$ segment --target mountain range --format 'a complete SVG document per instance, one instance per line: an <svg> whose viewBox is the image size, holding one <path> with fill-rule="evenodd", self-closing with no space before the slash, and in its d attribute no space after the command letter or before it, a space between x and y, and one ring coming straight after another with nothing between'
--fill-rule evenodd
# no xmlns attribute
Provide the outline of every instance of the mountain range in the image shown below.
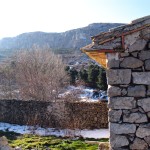
<svg viewBox="0 0 150 150"><path fill-rule="evenodd" d="M57 53L62 53L77 50L79 51L80 48L90 43L91 43L91 36L99 34L100 32L104 32L109 30L111 28L115 28L115 27L123 25L124 24L118 23L92 23L94 24L89 24L88 26L59 33L52 33L38 32L34 32L24 33L19 35L15 37L10 37L1 39L0 42L0 58L2 58L13 53L15 49L16 50L23 49L23 50L32 48L33 45L36 45L40 47L44 47L45 46L52 49L53 50L57 51Z"/></svg>

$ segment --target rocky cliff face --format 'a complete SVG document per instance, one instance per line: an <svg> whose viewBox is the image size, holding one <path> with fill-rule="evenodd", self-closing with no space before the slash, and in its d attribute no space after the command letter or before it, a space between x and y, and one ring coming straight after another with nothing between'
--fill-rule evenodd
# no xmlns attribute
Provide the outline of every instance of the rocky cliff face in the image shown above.
<svg viewBox="0 0 150 150"><path fill-rule="evenodd" d="M78 49L90 43L91 43L91 41L90 37L97 34L101 32L108 31L108 29L116 27L121 25L123 24L115 23L93 23L95 24L91 24L86 27L75 29L60 33L52 33L36 32L24 33L12 38L5 38L1 40L0 41L0 49L3 50L7 49L11 50L18 49L25 49L30 48L34 45L42 46L40 47L46 46L52 49Z"/></svg>

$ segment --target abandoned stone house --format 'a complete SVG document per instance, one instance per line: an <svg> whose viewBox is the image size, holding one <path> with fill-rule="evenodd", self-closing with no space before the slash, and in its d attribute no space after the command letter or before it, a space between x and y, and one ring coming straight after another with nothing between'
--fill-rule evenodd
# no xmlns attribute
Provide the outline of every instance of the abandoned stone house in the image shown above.
<svg viewBox="0 0 150 150"><path fill-rule="evenodd" d="M148 16L132 21L130 24L111 29L107 32L101 33L98 35L92 37L92 44L86 46L81 49L84 52L90 57L99 63L107 69L108 92L109 100L108 106L109 108L109 118L110 140L110 149L113 150L146 150L150 149L150 16Z"/></svg>

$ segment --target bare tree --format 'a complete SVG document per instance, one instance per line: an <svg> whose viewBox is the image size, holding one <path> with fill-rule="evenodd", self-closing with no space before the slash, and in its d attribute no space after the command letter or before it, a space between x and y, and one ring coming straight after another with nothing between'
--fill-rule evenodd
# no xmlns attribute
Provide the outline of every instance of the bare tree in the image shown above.
<svg viewBox="0 0 150 150"><path fill-rule="evenodd" d="M8 63L3 63L5 64L1 64L0 67L0 97L4 99L12 99L16 97L15 93L14 92L16 88L15 72L13 67L12 64Z"/></svg>
<svg viewBox="0 0 150 150"><path fill-rule="evenodd" d="M64 85L66 81L66 74L64 69L64 65L60 56L56 55L49 50L47 49L43 49L36 47L35 47L31 50L25 51L21 51L17 54L15 58L16 74L16 81L22 98L24 99L43 100L48 101L52 101L57 99L60 92Z"/></svg>

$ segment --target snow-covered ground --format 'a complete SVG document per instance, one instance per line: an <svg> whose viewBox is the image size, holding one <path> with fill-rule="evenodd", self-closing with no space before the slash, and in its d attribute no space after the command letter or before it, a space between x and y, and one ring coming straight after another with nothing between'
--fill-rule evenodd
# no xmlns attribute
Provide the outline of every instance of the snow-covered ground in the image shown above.
<svg viewBox="0 0 150 150"><path fill-rule="evenodd" d="M64 137L67 136L71 137L76 136L82 136L84 138L93 138L97 139L104 138L109 138L109 130L107 129L102 129L86 130L88 129L81 130L77 129L75 130L65 129L61 130L52 128L46 128L46 129L44 128L31 126L19 125L6 123L0 122L0 130L7 131L13 131L17 133L24 134L35 134L45 136L52 135Z"/></svg>
<svg viewBox="0 0 150 150"><path fill-rule="evenodd" d="M97 91L91 88L82 86L76 86L78 87L74 86L69 86L64 93L63 93L58 96L63 97L64 97L68 95L69 94L76 94L81 100L82 101L88 101L92 102L97 101L106 100L106 101L108 100L107 93L104 91Z"/></svg>

